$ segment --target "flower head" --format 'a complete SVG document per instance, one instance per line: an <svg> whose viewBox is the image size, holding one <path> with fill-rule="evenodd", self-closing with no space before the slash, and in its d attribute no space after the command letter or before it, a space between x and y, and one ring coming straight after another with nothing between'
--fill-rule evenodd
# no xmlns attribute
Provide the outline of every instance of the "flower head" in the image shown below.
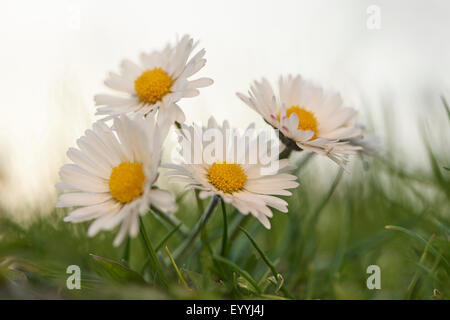
<svg viewBox="0 0 450 320"><path fill-rule="evenodd" d="M277 195L288 196L292 194L287 190L298 186L296 176L286 173L291 167L286 159L278 161L279 147L272 142L265 139L263 134L253 137L254 129L252 124L242 134L236 129L230 127L226 120L219 126L212 116L208 122L207 127L203 128L195 125L191 126L183 125L179 136L182 156L180 164L163 164L163 166L172 169L168 173L170 182L179 182L186 183L188 188L193 188L201 190L199 194L201 198L219 195L225 202L230 203L244 215L251 214L259 220L266 228L270 228L269 220L273 215L271 207L283 212L287 212L287 201L274 196ZM195 154L200 155L196 159Z"/></svg>
<svg viewBox="0 0 450 320"><path fill-rule="evenodd" d="M185 119L184 113L176 103L183 97L193 97L199 94L198 88L205 87L212 84L212 80L208 78L201 78L194 80L187 80L205 65L206 61L203 57L205 53L204 48L190 58L191 54L195 47L193 39L186 35L179 40L175 46L169 44L162 50L158 50L148 53L141 53L140 63L135 63L129 60L124 60L121 65L121 72L118 74L111 72L105 82L108 87L119 92L119 94L102 94L94 96L97 107L97 114L109 117L121 114L134 113L145 115L149 113L158 111L158 119L176 121L182 123Z"/></svg>
<svg viewBox="0 0 450 320"><path fill-rule="evenodd" d="M237 93L238 97L244 102L264 117L267 122L280 131L283 142L290 142L299 149L327 156L340 165L347 163L346 155L351 154L362 147L349 144L347 140L361 135L361 129L355 125L357 112L353 108L343 107L341 97L335 93L325 94L321 88L303 79L299 75L294 77L290 75L286 77L280 77L278 93L276 95L269 82L265 79L253 83L247 96L241 93Z"/></svg>
<svg viewBox="0 0 450 320"><path fill-rule="evenodd" d="M68 222L78 223L90 220L94 220L88 231L88 236L93 236L102 230L110 230L121 224L119 231L114 241L114 245L118 246L127 235L136 236L139 230L139 215L145 214L151 205L166 211L172 211L176 209L174 198L170 192L153 187L157 179L161 148L169 126L162 127L156 124L153 117L139 118L133 120L125 115L114 117L113 127L109 127L102 120L94 123L92 130L87 130L84 136L77 140L78 148L70 148L67 154L74 164L65 164L60 170L61 182L55 186L60 189L72 191L60 195L56 207L79 207L68 214L64 220Z"/></svg>

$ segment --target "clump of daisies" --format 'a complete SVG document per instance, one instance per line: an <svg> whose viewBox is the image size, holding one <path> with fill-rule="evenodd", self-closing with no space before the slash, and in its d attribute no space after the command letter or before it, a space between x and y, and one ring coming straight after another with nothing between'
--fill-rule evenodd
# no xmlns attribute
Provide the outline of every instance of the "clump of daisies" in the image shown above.
<svg viewBox="0 0 450 320"><path fill-rule="evenodd" d="M101 231L118 229L113 245L118 246L128 237L135 237L141 231L151 260L162 280L165 273L148 239L141 217L153 209L179 227L183 224L172 215L178 208L173 193L158 187L159 170L166 167L170 183L184 183L187 189L194 189L200 199L212 198L210 203L193 229L185 233L186 239L175 252L175 259L189 248L221 201L224 215L224 229L222 255L226 255L226 204L230 205L243 215L255 217L265 228L270 229L273 209L288 213L288 203L283 197L291 196L291 190L298 187L297 177L289 172L296 167L289 164L289 154L293 151L311 152L328 157L343 167L348 161L348 156L368 145L368 141L363 139L362 128L356 121L357 110L345 106L339 94L331 92L326 93L318 86L298 76L280 77L278 88L276 92L267 80L255 81L247 95L237 93L240 98L263 117L278 133L278 139L270 139L263 134L256 135L253 123L241 133L226 121L220 124L211 116L206 126L185 124L185 115L178 103L182 98L198 96L200 88L209 86L214 82L208 78L191 79L206 63L204 49L193 54L196 44L187 34L177 41L175 45L168 44L164 49L141 54L139 63L124 59L119 73L111 72L104 83L116 93L96 95L97 115L102 117L76 141L77 148L69 148L67 155L72 162L60 168L61 181L56 187L67 192L60 194L56 207L72 208L63 220L74 223L91 221L87 236L94 236ZM176 162L161 164L163 144L171 128L177 130L180 154Z"/></svg>

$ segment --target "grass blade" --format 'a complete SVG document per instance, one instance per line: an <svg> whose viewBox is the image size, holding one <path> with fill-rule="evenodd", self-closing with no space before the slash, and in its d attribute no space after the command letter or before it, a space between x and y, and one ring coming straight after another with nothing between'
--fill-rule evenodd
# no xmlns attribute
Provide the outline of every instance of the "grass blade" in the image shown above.
<svg viewBox="0 0 450 320"><path fill-rule="evenodd" d="M388 225L384 227L389 230L393 230L402 232L410 236L426 245L428 244L428 241L419 235L405 228L398 226ZM449 268L450 266L447 260L430 244L429 249L429 250L435 257L442 256L442 259Z"/></svg>
<svg viewBox="0 0 450 320"><path fill-rule="evenodd" d="M217 261L225 264L232 268L233 270L237 272L249 282L253 287L256 291L256 292L260 294L261 293L261 289L259 287L257 283L249 273L241 268L233 262L223 257L215 255L213 255L213 259Z"/></svg>
<svg viewBox="0 0 450 320"><path fill-rule="evenodd" d="M414 289L419 277L419 271L417 270L414 275L408 287L408 290L406 295L406 299L409 300L412 298L412 295L414 291ZM420 265L423 265L424 261L425 261L426 255L428 251L431 246L431 243L434 238L434 233L429 239L426 244L425 248L419 262Z"/></svg>
<svg viewBox="0 0 450 320"><path fill-rule="evenodd" d="M257 244L256 242L251 236L244 228L240 227L238 228L245 234L252 244L253 246L258 252L260 256L269 268L271 271L277 282L277 283L281 283L280 289L287 297L292 298L292 295L289 293L284 285L284 281L280 282L280 275L277 270L275 266L270 260L267 256Z"/></svg>
<svg viewBox="0 0 450 320"><path fill-rule="evenodd" d="M264 252L260 248L255 241L245 229L241 227L238 228L245 234L252 244L255 249L256 249L263 260L267 265L270 269L273 275L276 277L278 276L278 273L274 265L273 264Z"/></svg>
<svg viewBox="0 0 450 320"><path fill-rule="evenodd" d="M165 250L175 270L178 277L186 289L190 290L190 289L182 275L178 267L167 246L166 245Z"/></svg>
<svg viewBox="0 0 450 320"><path fill-rule="evenodd" d="M450 120L450 109L448 104L444 96L441 96L441 100L444 106L444 107L446 110L449 120Z"/></svg>
<svg viewBox="0 0 450 320"><path fill-rule="evenodd" d="M140 233L142 241L147 252L152 265L155 270L159 276L160 279L162 283L166 286L167 286L168 282L163 269L159 260L152 246L149 238L148 237L142 217L139 217L140 221Z"/></svg>
<svg viewBox="0 0 450 320"><path fill-rule="evenodd" d="M155 252L157 252L162 248L172 235L176 233L181 226L182 224L180 223L168 233L167 234L157 245L155 248Z"/></svg>
<svg viewBox="0 0 450 320"><path fill-rule="evenodd" d="M182 243L180 247L175 250L174 255L175 259L176 259L183 255L193 243L195 239L200 233L208 220L215 211L219 202L220 198L219 196L215 195L211 200L208 206L205 211L202 215L186 240Z"/></svg>
<svg viewBox="0 0 450 320"><path fill-rule="evenodd" d="M221 203L223 218L223 230L222 243L221 254L222 256L226 256L227 254L227 245L228 231L227 216L226 207L225 203L223 199L221 199Z"/></svg>
<svg viewBox="0 0 450 320"><path fill-rule="evenodd" d="M180 233L184 236L187 236L189 232L187 227L175 217L160 210L153 206L152 206L150 211L157 217L161 219L171 225L172 227L176 227L177 225L181 224L180 228L178 229Z"/></svg>
<svg viewBox="0 0 450 320"><path fill-rule="evenodd" d="M98 265L102 267L102 270L104 270L111 280L121 282L145 283L144 279L138 273L124 265L116 261L99 256L92 254L90 255Z"/></svg>

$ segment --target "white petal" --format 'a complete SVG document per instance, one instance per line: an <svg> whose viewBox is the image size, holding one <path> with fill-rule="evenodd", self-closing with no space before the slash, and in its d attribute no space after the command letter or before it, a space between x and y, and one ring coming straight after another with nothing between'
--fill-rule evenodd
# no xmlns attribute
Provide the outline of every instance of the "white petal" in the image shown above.
<svg viewBox="0 0 450 320"><path fill-rule="evenodd" d="M97 204L102 203L112 198L111 194L109 192L103 193L82 193L75 192L71 193L67 193L60 195L59 200L56 205L56 207L62 207L83 206L89 206Z"/></svg>

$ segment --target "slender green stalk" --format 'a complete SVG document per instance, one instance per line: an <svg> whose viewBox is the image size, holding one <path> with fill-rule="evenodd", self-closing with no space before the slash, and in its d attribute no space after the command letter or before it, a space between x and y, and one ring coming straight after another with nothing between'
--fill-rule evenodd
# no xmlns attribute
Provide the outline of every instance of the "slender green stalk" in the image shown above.
<svg viewBox="0 0 450 320"><path fill-rule="evenodd" d="M262 292L265 292L266 289L269 284L268 278L271 271L269 267L264 274L263 274L258 282L258 286L261 288Z"/></svg>
<svg viewBox="0 0 450 320"><path fill-rule="evenodd" d="M315 225L318 219L321 212L330 199L337 187L342 177L344 170L343 168L339 168L339 170L333 182L333 183L328 192L322 201L317 207L313 213L310 223L312 227Z"/></svg>
<svg viewBox="0 0 450 320"><path fill-rule="evenodd" d="M286 288L283 282L280 282L280 277L281 275L277 271L275 266L267 256L257 244L255 241L247 231L241 227L238 228L245 234L252 244L253 246L258 252L260 256L269 268L274 276L277 283L280 283L280 289L286 297L291 298L292 300L293 297Z"/></svg>
<svg viewBox="0 0 450 320"><path fill-rule="evenodd" d="M227 254L227 248L228 228L227 219L226 206L224 201L221 197L221 202L223 218L223 232L222 243L221 254L222 256L226 256Z"/></svg>
<svg viewBox="0 0 450 320"><path fill-rule="evenodd" d="M304 239L308 239L309 242L311 238L311 234L315 229L316 225L322 211L334 193L342 177L344 170L343 168L339 168L339 170L330 188L325 196L322 200L317 206L312 213L310 218L306 222L307 226L305 229ZM310 259L310 257L313 253L312 247L309 247L301 253L301 257L303 257L306 259ZM295 280L290 282L291 286L296 286L300 283L302 274L303 271L300 271L296 277Z"/></svg>
<svg viewBox="0 0 450 320"><path fill-rule="evenodd" d="M177 230L179 229L180 225L178 225L178 226L172 229L160 242L156 245L154 249L157 254L158 252L162 247ZM147 258L141 270L141 274L143 273L148 265L151 261L151 259L149 258Z"/></svg>
<svg viewBox="0 0 450 320"><path fill-rule="evenodd" d="M125 241L125 246L122 260L127 264L125 265L129 265L130 253L130 241L131 243L130 237L127 237Z"/></svg>
<svg viewBox="0 0 450 320"><path fill-rule="evenodd" d="M291 139L286 137L279 131L278 133L278 137L280 141L280 142L284 144L285 148L281 153L279 156L279 159L285 159L289 158L289 157L293 150L294 151L302 151L302 149L298 147L296 143L292 140Z"/></svg>
<svg viewBox="0 0 450 320"><path fill-rule="evenodd" d="M266 264L268 266L275 277L276 279L278 274L278 273L275 266L274 265L267 256L257 244L255 241L245 229L241 227L238 228L245 234L252 244L253 246L258 252L260 256Z"/></svg>
<svg viewBox="0 0 450 320"><path fill-rule="evenodd" d="M239 227L241 226L245 226L246 224L250 219L250 215L244 215L239 213L238 216L236 216L230 228L229 237L229 244L233 241L235 240L239 233Z"/></svg>
<svg viewBox="0 0 450 320"><path fill-rule="evenodd" d="M219 196L215 195L211 200L208 206L205 211L200 218L197 223L188 237L181 245L181 246L176 249L173 256L176 260L183 255L190 247L193 243L195 239L200 233L203 228L217 207L219 202L220 198Z"/></svg>
<svg viewBox="0 0 450 320"><path fill-rule="evenodd" d="M417 270L414 275L408 287L408 290L406 295L406 299L409 300L411 299L414 291L414 289L419 277L419 270ZM434 238L434 233L429 239L426 245L422 255L419 261L419 264L423 264L425 260L426 256L427 253L431 245L431 243Z"/></svg>
<svg viewBox="0 0 450 320"><path fill-rule="evenodd" d="M282 160L280 159L285 159L289 158L291 153L292 153L293 149L288 147L286 147L279 155L279 159Z"/></svg>
<svg viewBox="0 0 450 320"><path fill-rule="evenodd" d="M181 224L180 224L174 228L159 242L155 248L155 252L158 252L162 247L176 231L180 228Z"/></svg>
<svg viewBox="0 0 450 320"><path fill-rule="evenodd" d="M215 255L214 254L213 259L223 263L229 266L243 277L250 283L257 293L261 294L261 290L259 287L257 283L249 273L241 268L233 262L225 258L220 256Z"/></svg>
<svg viewBox="0 0 450 320"><path fill-rule="evenodd" d="M153 248L146 232L144 223L142 217L139 217L140 221L140 232L141 238L147 251L150 260L151 260L152 264L164 285L167 286L168 282L161 264L157 257L156 253Z"/></svg>
<svg viewBox="0 0 450 320"><path fill-rule="evenodd" d="M439 255L439 256L435 258L435 261L431 270L432 275L434 276L435 273L439 265L439 263L441 259L441 255Z"/></svg>
<svg viewBox="0 0 450 320"><path fill-rule="evenodd" d="M300 163L296 164L297 170L297 175L299 175L303 167L314 157L315 153L311 152L307 154L298 162Z"/></svg>
<svg viewBox="0 0 450 320"><path fill-rule="evenodd" d="M175 270L178 277L186 289L190 289L182 275L176 263L169 250L167 246L166 245L165 250Z"/></svg>
<svg viewBox="0 0 450 320"><path fill-rule="evenodd" d="M168 223L173 227L177 227L179 224L180 226L178 230L183 236L187 236L189 233L188 228L180 221L175 217L162 211L157 208L152 206L150 211L157 217L161 218L164 221Z"/></svg>
<svg viewBox="0 0 450 320"><path fill-rule="evenodd" d="M441 96L441 100L444 106L444 109L445 107L449 120L450 118L450 109L448 104L444 96Z"/></svg>
<svg viewBox="0 0 450 320"><path fill-rule="evenodd" d="M427 240L422 237L419 235L405 228L398 226L391 225L387 225L386 224L385 229L399 231L404 233L412 237L426 245L428 244ZM436 257L440 257L441 255L442 261L448 266L446 267L450 267L450 264L447 259L443 256L430 244L429 247L429 251Z"/></svg>

